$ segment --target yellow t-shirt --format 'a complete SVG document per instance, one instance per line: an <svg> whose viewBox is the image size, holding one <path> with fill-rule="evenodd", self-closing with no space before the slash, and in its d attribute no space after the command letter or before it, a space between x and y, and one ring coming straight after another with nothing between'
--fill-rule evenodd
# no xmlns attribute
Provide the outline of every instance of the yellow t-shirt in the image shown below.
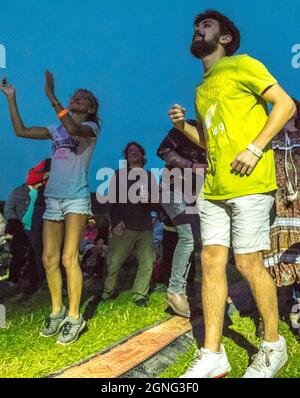
<svg viewBox="0 0 300 398"><path fill-rule="evenodd" d="M208 168L204 188L204 197L213 200L223 200L251 194L266 193L277 189L274 156L271 144L264 149L264 153L249 177L247 174L242 176L232 171L231 163L236 157L241 152L254 140L261 131L266 123L268 115L267 104L260 96L264 90L276 83L276 79L271 75L263 64L247 55L240 55L222 58L205 73L203 82L196 87L195 103L197 118L202 121L206 137Z"/></svg>

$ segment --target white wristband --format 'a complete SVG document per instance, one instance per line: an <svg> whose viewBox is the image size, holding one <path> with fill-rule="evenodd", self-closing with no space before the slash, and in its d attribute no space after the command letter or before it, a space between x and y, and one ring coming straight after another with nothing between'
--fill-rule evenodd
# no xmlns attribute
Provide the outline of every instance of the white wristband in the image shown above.
<svg viewBox="0 0 300 398"><path fill-rule="evenodd" d="M263 154L263 151L259 149L259 148L252 144L249 144L247 147L247 149L253 153L255 155L260 158Z"/></svg>

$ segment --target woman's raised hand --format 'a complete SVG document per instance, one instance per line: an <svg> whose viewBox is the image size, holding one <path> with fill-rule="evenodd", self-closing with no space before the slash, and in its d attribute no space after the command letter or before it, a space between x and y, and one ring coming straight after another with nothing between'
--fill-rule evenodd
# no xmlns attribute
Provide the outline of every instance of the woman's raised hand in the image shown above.
<svg viewBox="0 0 300 398"><path fill-rule="evenodd" d="M0 85L0 90L8 97L14 97L16 92L16 91L13 85L11 84L8 85L7 83L7 79L5 78L3 78Z"/></svg>
<svg viewBox="0 0 300 398"><path fill-rule="evenodd" d="M51 100L52 100L55 95L54 94L54 90L55 88L53 75L50 71L46 71L45 74L45 93L47 97Z"/></svg>

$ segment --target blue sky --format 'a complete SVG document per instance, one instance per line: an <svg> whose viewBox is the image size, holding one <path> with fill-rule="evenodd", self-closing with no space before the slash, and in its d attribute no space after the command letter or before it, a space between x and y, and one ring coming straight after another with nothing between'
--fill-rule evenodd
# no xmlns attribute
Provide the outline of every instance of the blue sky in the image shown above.
<svg viewBox="0 0 300 398"><path fill-rule="evenodd" d="M102 134L98 142L91 164L89 179L91 190L96 190L98 183L95 178L97 170L102 167L117 168L122 150L129 140L136 140L145 146L149 160L148 167L162 167L163 163L156 157L156 149L171 126L167 114L169 107L176 102L187 107L189 118L194 118L194 86L202 80L202 64L190 55L189 48L193 30L193 19L196 14L207 8L217 9L233 19L240 29L242 39L239 53L246 53L260 59L291 95L300 98L300 68L292 67L293 46L300 43L299 25L300 3L293 0L276 3L270 0L233 1L151 0L50 0L43 2L36 0L1 0L1 16L0 43L6 48L6 69L0 69L0 77L6 76L16 86L19 108L25 124L46 126L56 122L56 117L44 94L44 70L49 68L55 75L57 97L66 105L70 93L80 87L88 88L96 94L101 103ZM1 164L0 173L0 199L5 199L12 189L23 182L28 169L45 157L50 156L51 143L15 138L10 122L5 99L2 94L0 101Z"/></svg>

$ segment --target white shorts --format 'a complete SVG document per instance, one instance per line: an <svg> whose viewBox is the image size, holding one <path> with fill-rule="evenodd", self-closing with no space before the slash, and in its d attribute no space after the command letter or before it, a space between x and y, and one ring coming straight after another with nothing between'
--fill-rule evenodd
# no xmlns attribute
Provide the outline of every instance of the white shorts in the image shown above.
<svg viewBox="0 0 300 398"><path fill-rule="evenodd" d="M269 235L270 229L270 212L274 203L274 192L264 194L259 194L249 195L221 201L210 200L199 197L197 201L197 205L200 217L202 246L213 245L221 245L229 248L232 245L235 254L241 254L252 253L270 249L270 239Z"/></svg>
<svg viewBox="0 0 300 398"><path fill-rule="evenodd" d="M64 220L65 216L70 213L74 214L78 214L92 216L91 205L90 197L86 198L64 199L59 198L47 197L45 199L46 205L46 209L44 214L43 219L51 221L60 221Z"/></svg>

